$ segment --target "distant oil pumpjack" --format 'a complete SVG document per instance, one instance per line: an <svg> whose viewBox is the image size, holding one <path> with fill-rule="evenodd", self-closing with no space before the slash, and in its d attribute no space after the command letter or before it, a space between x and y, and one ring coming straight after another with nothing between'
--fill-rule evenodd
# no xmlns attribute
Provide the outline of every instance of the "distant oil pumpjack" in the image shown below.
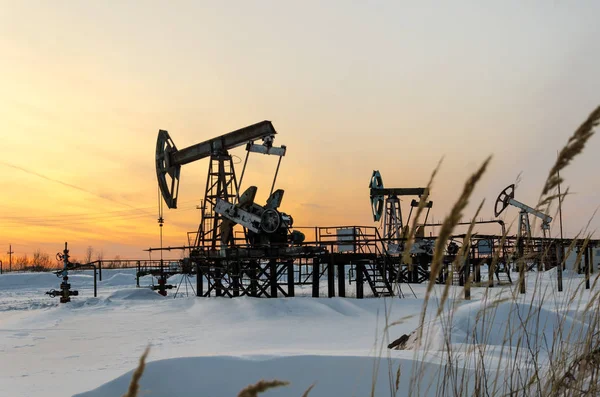
<svg viewBox="0 0 600 397"><path fill-rule="evenodd" d="M519 215L518 236L519 239L530 239L532 236L529 214L539 218L542 222L541 226L542 232L544 238L548 237L548 232L550 229L550 223L552 222L553 218L546 214L518 201L515 198L515 185L511 184L500 193L495 203L495 216L499 217L502 212L509 206L513 206L520 209Z"/></svg>
<svg viewBox="0 0 600 397"><path fill-rule="evenodd" d="M399 196L416 196L420 197L429 194L427 188L384 188L382 177L378 170L374 170L370 180L370 196L373 218L375 222L379 222L384 215L383 226L383 237L387 244L387 248L390 253L400 253L403 251L404 241L407 238L405 225L403 220ZM432 253L433 246L432 242L423 240L414 243L410 253ZM408 224L412 215L413 208L420 206L418 201L413 198L407 222ZM427 210L424 223L426 223L428 216L433 204L432 200L425 203ZM417 230L416 237L424 237L424 229L421 227Z"/></svg>

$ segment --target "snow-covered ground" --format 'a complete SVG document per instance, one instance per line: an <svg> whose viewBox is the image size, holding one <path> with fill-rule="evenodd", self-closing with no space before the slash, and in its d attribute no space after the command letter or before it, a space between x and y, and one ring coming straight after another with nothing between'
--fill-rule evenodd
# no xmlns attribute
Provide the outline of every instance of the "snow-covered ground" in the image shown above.
<svg viewBox="0 0 600 397"><path fill-rule="evenodd" d="M164 298L147 288L135 288L134 270L104 270L104 281L98 283L99 298L92 298L93 279L89 271L70 276L71 285L81 293L71 303L60 305L57 298L50 298L43 293L59 286L60 280L52 273L16 273L0 275L0 395L53 397L75 395L90 397L119 396L126 390L131 374L146 346L151 345L148 365L142 380L143 396L234 396L244 387L261 379L278 379L290 381L291 386L267 392L266 396L299 395L316 381L310 396L369 395L376 374L376 395L389 395L398 365L402 366L399 395L408 395L415 355L414 351L391 351L384 347L392 340L416 329L424 301L425 285L412 285L418 298L390 299L316 298L304 297L271 299L259 298L198 298L181 294ZM583 278L577 274L565 274L565 292L556 292L556 273L528 274L528 291L538 282L538 291L545 291L545 299L533 298L534 303L542 306L547 337L552 337L553 316L567 314L571 325L579 332L587 332L585 320L578 318L577 313L590 297L590 291L583 291L581 301L567 302ZM510 298L514 286L490 288L473 288L471 301L461 301L461 287L451 287L449 304L457 303L451 340L458 345L467 343L476 317L485 303L501 297ZM443 349L442 327L433 322L426 327L429 352L418 375L430 380L440 369L440 355L434 352ZM503 327L515 314L510 307L521 307L511 299L501 304L494 319L499 333L480 335L490 347L490 361L497 357ZM390 322L403 320L389 329L389 341L384 334L386 311ZM516 298L522 307L529 307L532 300L531 293ZM430 313L435 311L437 303L435 298L430 304ZM436 286L438 297L443 286ZM141 284L150 283L147 277Z"/></svg>

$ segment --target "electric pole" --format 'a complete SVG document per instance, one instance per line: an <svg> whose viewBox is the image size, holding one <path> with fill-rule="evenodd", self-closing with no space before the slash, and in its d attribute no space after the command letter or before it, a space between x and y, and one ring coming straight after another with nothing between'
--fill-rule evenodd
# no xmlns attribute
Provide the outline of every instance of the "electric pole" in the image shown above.
<svg viewBox="0 0 600 397"><path fill-rule="evenodd" d="M9 256L9 272L11 272L12 268L12 255L14 252L12 250L12 245L9 245L9 251L7 253Z"/></svg>
<svg viewBox="0 0 600 397"><path fill-rule="evenodd" d="M557 171L557 175L559 183L558 184L558 203L559 207L558 209L559 211L560 231L561 241L563 238L563 228L562 209L562 198L560 184L560 175L559 171Z"/></svg>

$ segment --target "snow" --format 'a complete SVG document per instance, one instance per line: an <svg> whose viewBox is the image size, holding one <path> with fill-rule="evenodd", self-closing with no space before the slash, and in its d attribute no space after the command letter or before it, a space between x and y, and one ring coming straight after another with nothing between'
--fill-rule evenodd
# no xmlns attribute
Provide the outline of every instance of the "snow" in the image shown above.
<svg viewBox="0 0 600 397"><path fill-rule="evenodd" d="M427 341L426 346L427 350L441 351L446 349L447 338L455 351L460 350L460 345L469 344L483 344L497 347L508 346L517 347L526 337L532 341L531 346L536 351L540 350L546 353L550 353L546 344L550 341L560 340L563 344L578 340L589 331L589 325L573 318L568 313L551 311L535 304L526 304L507 301L497 304L487 304L481 301L462 305L452 312L452 321L445 315L424 326L423 339ZM510 334L503 332L490 332L490 329L514 329ZM559 335L554 335L554 331L560 329L564 332Z"/></svg>
<svg viewBox="0 0 600 397"><path fill-rule="evenodd" d="M106 300L109 301L118 299L125 300L162 300L166 298L158 294L152 290L148 288L128 288L113 292Z"/></svg>
<svg viewBox="0 0 600 397"><path fill-rule="evenodd" d="M264 395L273 396L286 396L293 395L300 396L308 387L317 382L311 395L338 395L342 396L361 395L369 395L371 386L373 359L368 357L316 356L306 356L235 358L237 357L204 357L182 358L163 360L150 363L144 377L163 381L145 383L141 390L145 397L175 395L179 397L214 396L236 396L243 386L255 383L267 374L269 379L295 379L289 386L274 390ZM127 387L131 378L131 371L91 392L77 395L83 397L119 396ZM382 366L376 386L377 391L389 390L387 377ZM348 382L339 382L339 374L347 374ZM228 377L232 380L224 382Z"/></svg>
<svg viewBox="0 0 600 397"><path fill-rule="evenodd" d="M312 384L317 383L310 396L368 395L376 372L376 395L390 395L390 377L393 385L398 366L402 366L400 395L408 395L415 359L424 360L418 374L427 381L435 377L443 364L440 352L448 335L456 349L483 343L487 345L490 361L497 364L507 324L520 324L532 308L541 308L520 328L537 341L558 339L567 343L570 336L588 331L588 320L579 313L589 299L590 291L581 291L581 299L568 300L582 283L582 276L565 272L565 293L556 292L556 272L528 273L527 287L530 292L537 283L543 294L513 295L514 286L472 289L472 301L462 301L460 287L452 287L442 318L433 321L442 287L436 285L429 307L423 334L428 342L418 350L388 350L384 347L392 340L416 330L424 301L425 285L412 285L418 298L393 299L313 298L303 296L292 298L198 298L185 294L183 281L176 300L172 289L166 299L148 288L135 288L135 270L103 270L104 281L98 282L98 298L92 296L93 272L85 271L71 275L70 282L80 293L70 304L59 305L57 298L50 298L43 292L58 288L60 281L53 273L15 273L0 275L0 395L49 397L71 395L94 397L122 395L144 349L151 344L147 367L141 382L145 396L235 396L242 388L261 379L280 379L292 382L288 387L269 391L265 396L300 395ZM487 332L474 326L477 315L493 323L497 332ZM556 337L553 332L559 324L566 324L573 333ZM389 329L389 337L385 337L386 312L390 322L403 319ZM139 281L141 285L153 284L149 276ZM175 276L169 281L178 286L182 276ZM451 328L443 321L452 316ZM473 371L471 365L464 365L464 371ZM493 316L485 311L493 305ZM422 389L418 395L429 395Z"/></svg>

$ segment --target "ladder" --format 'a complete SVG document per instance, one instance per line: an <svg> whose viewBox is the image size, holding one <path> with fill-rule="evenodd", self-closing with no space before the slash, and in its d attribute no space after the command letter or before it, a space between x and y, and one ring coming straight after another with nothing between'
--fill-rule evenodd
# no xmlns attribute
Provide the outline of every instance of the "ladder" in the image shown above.
<svg viewBox="0 0 600 397"><path fill-rule="evenodd" d="M512 284L512 279L510 275L510 271L509 267L504 264L498 264L495 273L497 281L501 284Z"/></svg>
<svg viewBox="0 0 600 397"><path fill-rule="evenodd" d="M370 287L375 297L394 296L393 292L392 285L386 277L383 271L383 267L380 263L369 261L365 261L363 268L363 272L364 276Z"/></svg>

